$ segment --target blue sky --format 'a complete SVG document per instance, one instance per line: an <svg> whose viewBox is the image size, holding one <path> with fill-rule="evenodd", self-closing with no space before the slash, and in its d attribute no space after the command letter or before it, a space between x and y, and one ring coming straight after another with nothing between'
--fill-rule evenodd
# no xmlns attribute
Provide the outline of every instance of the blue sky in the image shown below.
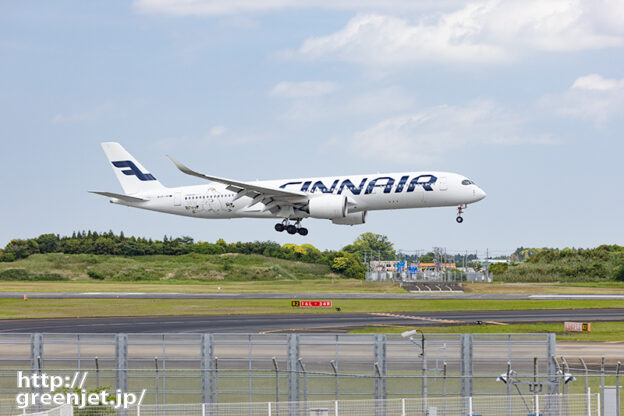
<svg viewBox="0 0 624 416"><path fill-rule="evenodd" d="M624 243L621 208L624 204L621 170L624 148L624 4L616 1L441 1L373 0L293 1L138 0L97 2L77 1L7 1L0 3L0 117L2 127L0 165L5 198L1 206L0 243L48 232L68 234L77 229L111 230L149 237L189 235L198 240L309 242L321 248L339 248L368 231L387 234L398 249L411 250L441 246L453 250L491 250L502 253L520 246L587 247L605 243ZM109 139L119 141L167 187L201 183L180 173L165 157L167 153L205 173L247 180L391 171L446 170L468 175L488 193L487 199L467 209L464 224L456 225L454 208L372 212L364 226L335 226L324 220L307 220L308 237L274 233L272 220L198 220L114 206L86 190L121 190L98 144Z"/></svg>

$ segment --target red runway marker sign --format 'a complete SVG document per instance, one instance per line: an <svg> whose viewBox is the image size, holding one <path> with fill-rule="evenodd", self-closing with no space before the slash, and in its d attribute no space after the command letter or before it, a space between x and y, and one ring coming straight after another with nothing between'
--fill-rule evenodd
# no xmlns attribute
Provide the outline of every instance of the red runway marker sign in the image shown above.
<svg viewBox="0 0 624 416"><path fill-rule="evenodd" d="M571 322L564 322L564 330L566 331L583 332L590 332L591 330L591 323Z"/></svg>
<svg viewBox="0 0 624 416"><path fill-rule="evenodd" d="M332 307L332 301L320 300L292 300L291 303L291 307L315 307L328 308Z"/></svg>

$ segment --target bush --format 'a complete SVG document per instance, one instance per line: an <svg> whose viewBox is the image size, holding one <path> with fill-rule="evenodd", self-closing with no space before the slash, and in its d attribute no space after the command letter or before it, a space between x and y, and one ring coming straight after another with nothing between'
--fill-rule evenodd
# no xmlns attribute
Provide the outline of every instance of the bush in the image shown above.
<svg viewBox="0 0 624 416"><path fill-rule="evenodd" d="M616 271L615 276L615 280L624 282L624 262Z"/></svg>
<svg viewBox="0 0 624 416"><path fill-rule="evenodd" d="M98 280L103 280L107 277L105 275L97 271L93 270L88 270L87 273L88 276L93 279Z"/></svg>
<svg viewBox="0 0 624 416"><path fill-rule="evenodd" d="M30 280L30 275L27 270L23 269L8 269L1 272L0 273L0 280Z"/></svg>
<svg viewBox="0 0 624 416"><path fill-rule="evenodd" d="M0 262L12 262L16 260L14 253L8 252L2 252L0 255Z"/></svg>
<svg viewBox="0 0 624 416"><path fill-rule="evenodd" d="M65 281L70 279L66 277L56 273L43 273L41 274L30 274L30 279L34 281Z"/></svg>
<svg viewBox="0 0 624 416"><path fill-rule="evenodd" d="M488 270L493 273L494 276L504 273L508 268L508 264L506 263L494 263L489 266Z"/></svg>
<svg viewBox="0 0 624 416"><path fill-rule="evenodd" d="M59 274L55 273L30 273L26 270L22 269L8 269L0 272L0 280L6 280L29 281L57 281L68 280L68 278Z"/></svg>

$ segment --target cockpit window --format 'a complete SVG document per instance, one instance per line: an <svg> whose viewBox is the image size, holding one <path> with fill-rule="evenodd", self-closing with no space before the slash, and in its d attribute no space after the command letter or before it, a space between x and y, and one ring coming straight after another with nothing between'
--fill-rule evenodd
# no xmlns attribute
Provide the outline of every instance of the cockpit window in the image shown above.
<svg viewBox="0 0 624 416"><path fill-rule="evenodd" d="M474 184L474 182L468 179L464 179L461 183L463 184L461 185L469 185Z"/></svg>

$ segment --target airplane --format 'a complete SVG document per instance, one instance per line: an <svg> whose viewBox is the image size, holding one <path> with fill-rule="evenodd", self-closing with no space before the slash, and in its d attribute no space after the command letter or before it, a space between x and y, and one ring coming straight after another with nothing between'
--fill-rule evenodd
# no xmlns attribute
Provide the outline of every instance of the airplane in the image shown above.
<svg viewBox="0 0 624 416"><path fill-rule="evenodd" d="M183 173L209 181L208 184L170 188L164 186L117 142L106 142L101 145L123 189L124 194L99 191L88 191L110 198L110 203L184 216L215 219L246 218L276 218L282 220L274 225L275 231L305 236L309 231L300 225L304 218L330 219L333 224L348 225L364 224L369 211L433 207L458 206L456 220L459 224L463 222L462 214L466 206L486 198L486 193L471 180L456 173L432 171L353 175L246 182L198 173L168 155L174 165Z"/></svg>

